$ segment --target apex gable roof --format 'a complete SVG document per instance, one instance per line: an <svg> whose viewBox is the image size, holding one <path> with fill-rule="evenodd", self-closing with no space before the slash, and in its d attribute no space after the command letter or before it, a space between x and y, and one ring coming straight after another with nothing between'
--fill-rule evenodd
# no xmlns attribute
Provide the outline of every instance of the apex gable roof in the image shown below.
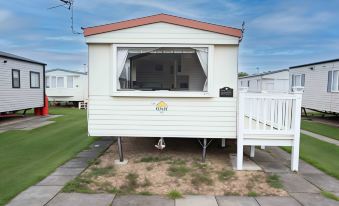
<svg viewBox="0 0 339 206"><path fill-rule="evenodd" d="M208 31L221 34L226 35L232 36L240 38L242 37L242 30L240 29L219 25L208 23L190 19L175 16L166 14L158 14L156 15L133 19L119 22L91 27L83 28L85 37L87 36L114 31L130 28L162 22L186 27Z"/></svg>

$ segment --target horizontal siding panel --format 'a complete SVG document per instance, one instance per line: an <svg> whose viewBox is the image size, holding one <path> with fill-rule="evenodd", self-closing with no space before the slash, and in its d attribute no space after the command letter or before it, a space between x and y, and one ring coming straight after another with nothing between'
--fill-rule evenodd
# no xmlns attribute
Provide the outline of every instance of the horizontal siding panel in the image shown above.
<svg viewBox="0 0 339 206"><path fill-rule="evenodd" d="M179 131L181 132L175 131L159 131L147 130L143 131L137 130L120 130L114 129L108 130L104 130L100 129L102 130L90 130L89 133L92 136L116 136L137 137L176 137L197 138L226 138L235 139L236 137L235 132L233 131L222 132L204 131L205 132L199 131Z"/></svg>
<svg viewBox="0 0 339 206"><path fill-rule="evenodd" d="M181 120L180 125L176 122L172 121L167 121L141 120L109 120L111 121L103 120L88 120L89 124L94 126L99 125L105 125L103 126L110 125L114 125L118 127L127 125L131 127L138 126L178 126L178 127L185 126L192 126L207 127L205 126L214 127L235 127L236 123L233 121L234 122L211 121L205 122L207 121L182 121Z"/></svg>
<svg viewBox="0 0 339 206"><path fill-rule="evenodd" d="M215 117L232 116L236 117L236 112L234 111L224 112L214 111L216 112L202 111L197 112L193 111L167 111L163 113L158 112L154 109L150 111L136 111L138 110L130 111L125 110L127 111L122 110L118 111L114 110L92 110L90 109L88 113L90 115L100 115L104 114L111 115L126 115L153 116L161 116L159 115L168 116L204 116Z"/></svg>
<svg viewBox="0 0 339 206"><path fill-rule="evenodd" d="M168 110L167 112L171 111L172 112L183 112L187 111L194 112L230 112L235 110L237 108L234 106L228 107L222 106L224 107L205 107L203 108L199 107L181 106L177 106L169 105ZM98 105L94 105L90 104L90 109L93 110L100 111L98 110L103 110L108 111L106 110L115 111L147 111L154 110L155 106L156 105L142 106L116 106Z"/></svg>
<svg viewBox="0 0 339 206"><path fill-rule="evenodd" d="M206 125L207 126L199 126L189 125L191 126L183 125L173 125L175 126L169 125L146 125L136 125L130 124L132 125L113 125L115 126L107 125L96 125L90 124L89 127L90 130L109 130L113 129L122 130L136 130L141 131L141 132L145 130L160 131L211 131L218 132L235 131L235 127L229 126L218 127Z"/></svg>
<svg viewBox="0 0 339 206"><path fill-rule="evenodd" d="M162 115L152 116L151 120L148 116L138 116L132 115L134 116L116 115L108 115L102 114L104 115L91 115L89 121L100 120L104 120L105 122L115 120L128 120L133 121L131 120L139 121L137 120L148 121L165 121L163 122L177 121L179 117L175 116L166 116ZM207 122L205 121L214 122L235 122L234 118L236 117L234 116L229 116L213 117L212 119L206 116L195 116L193 117L185 117L185 121L200 121Z"/></svg>

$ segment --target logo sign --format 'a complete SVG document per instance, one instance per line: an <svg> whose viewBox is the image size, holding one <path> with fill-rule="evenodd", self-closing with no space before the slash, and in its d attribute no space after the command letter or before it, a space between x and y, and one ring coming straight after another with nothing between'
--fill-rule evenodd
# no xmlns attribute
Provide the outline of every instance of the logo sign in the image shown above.
<svg viewBox="0 0 339 206"><path fill-rule="evenodd" d="M165 101L161 101L157 103L156 106L156 110L162 113L162 112L167 111L168 107L167 103L163 102Z"/></svg>

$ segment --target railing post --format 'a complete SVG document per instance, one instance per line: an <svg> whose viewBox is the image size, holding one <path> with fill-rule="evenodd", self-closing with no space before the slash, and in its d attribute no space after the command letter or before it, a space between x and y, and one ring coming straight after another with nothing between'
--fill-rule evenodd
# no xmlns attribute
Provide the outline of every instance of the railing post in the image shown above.
<svg viewBox="0 0 339 206"><path fill-rule="evenodd" d="M243 137L244 127L244 121L245 97L247 91L245 90L238 92L238 111L237 134L237 170L242 170L243 168L243 141L244 135Z"/></svg>
<svg viewBox="0 0 339 206"><path fill-rule="evenodd" d="M294 92L295 97L296 95L295 102L295 107L293 112L295 113L294 120L294 126L293 124L294 130L294 136L292 145L291 164L291 170L294 171L298 171L299 164L299 160L300 140L300 130L301 116L301 112L302 92Z"/></svg>

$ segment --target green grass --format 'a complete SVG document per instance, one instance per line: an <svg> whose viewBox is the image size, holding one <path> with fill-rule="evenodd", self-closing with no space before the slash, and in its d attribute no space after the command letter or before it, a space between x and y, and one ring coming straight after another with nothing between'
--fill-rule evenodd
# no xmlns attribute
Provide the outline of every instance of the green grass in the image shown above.
<svg viewBox="0 0 339 206"><path fill-rule="evenodd" d="M339 201L339 197L334 194L330 192L324 191L321 192L321 193L324 197L337 201Z"/></svg>
<svg viewBox="0 0 339 206"><path fill-rule="evenodd" d="M88 185L93 182L88 178L82 177L76 177L76 178L67 183L63 188L62 191L66 193L78 192L79 193L94 193L88 186Z"/></svg>
<svg viewBox="0 0 339 206"><path fill-rule="evenodd" d="M191 182L195 187L199 187L201 185L213 185L214 182L213 182L212 178L211 178L209 173L193 173L192 176Z"/></svg>
<svg viewBox="0 0 339 206"><path fill-rule="evenodd" d="M179 191L175 190L172 190L167 194L168 198L172 199L176 199L183 198L183 196Z"/></svg>
<svg viewBox="0 0 339 206"><path fill-rule="evenodd" d="M225 181L229 179L234 176L235 172L231 170L227 170L225 169L219 172L218 173L218 179L221 181Z"/></svg>
<svg viewBox="0 0 339 206"><path fill-rule="evenodd" d="M338 179L339 179L339 166L338 162L339 152L339 147L335 145L313 138L303 134L301 134L300 153L300 158L311 164L316 167L330 175ZM283 147L284 150L291 152L291 147Z"/></svg>
<svg viewBox="0 0 339 206"><path fill-rule="evenodd" d="M255 191L251 191L249 192L248 192L247 196L252 197L257 197L258 195Z"/></svg>
<svg viewBox="0 0 339 206"><path fill-rule="evenodd" d="M94 139L87 136L86 111L82 110L67 108L50 108L50 114L63 114L64 116L53 119L55 123L29 131L10 131L0 134L0 205L3 205L16 195L30 186L38 182L56 169L60 165L64 163L92 143Z"/></svg>
<svg viewBox="0 0 339 206"><path fill-rule="evenodd" d="M190 170L189 168L184 165L180 165L176 166L177 165L173 165L168 168L168 174L169 176L178 177L182 177L186 175Z"/></svg>
<svg viewBox="0 0 339 206"><path fill-rule="evenodd" d="M125 176L126 182L125 184L120 187L120 191L123 195L124 194L134 193L137 187L138 188L140 186L138 182L138 179L139 175L137 173L131 172Z"/></svg>
<svg viewBox="0 0 339 206"><path fill-rule="evenodd" d="M166 161L171 159L171 157L167 156L162 157L160 156L145 156L147 157L143 157L137 162L143 162L147 163L152 162L157 162Z"/></svg>
<svg viewBox="0 0 339 206"><path fill-rule="evenodd" d="M331 138L338 140L339 140L339 128L337 127L332 126L324 124L318 122L314 122L307 120L302 120L301 124L301 128L304 130L305 130L318 134Z"/></svg>
<svg viewBox="0 0 339 206"><path fill-rule="evenodd" d="M95 167L91 168L90 172L87 175L90 177L104 176L107 175L114 176L115 174L115 168L111 166L102 168L98 167Z"/></svg>
<svg viewBox="0 0 339 206"><path fill-rule="evenodd" d="M279 176L277 175L271 175L267 177L266 181L271 187L276 188L283 188L283 185L281 181Z"/></svg>

